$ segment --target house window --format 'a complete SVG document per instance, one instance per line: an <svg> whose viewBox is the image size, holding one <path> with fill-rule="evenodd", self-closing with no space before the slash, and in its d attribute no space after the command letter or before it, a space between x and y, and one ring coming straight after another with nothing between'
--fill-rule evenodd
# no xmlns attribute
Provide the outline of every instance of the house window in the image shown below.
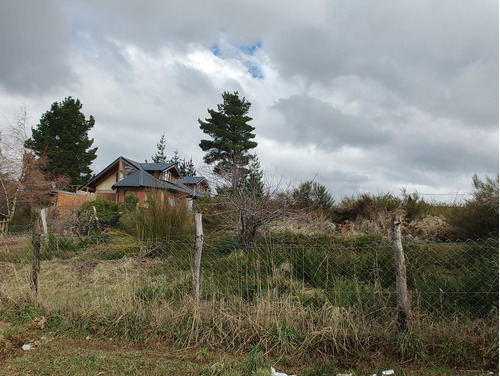
<svg viewBox="0 0 500 376"><path fill-rule="evenodd" d="M165 181L167 181L175 184L176 180L173 176L170 171L163 171L160 175L160 180Z"/></svg>
<svg viewBox="0 0 500 376"><path fill-rule="evenodd" d="M119 177L119 181L123 180L125 178L132 173L136 171L136 169L127 163L125 162L123 162L123 168L124 169L120 170Z"/></svg>
<svg viewBox="0 0 500 376"><path fill-rule="evenodd" d="M160 180L166 181L170 181L171 180L171 176L170 171L163 171L160 176Z"/></svg>

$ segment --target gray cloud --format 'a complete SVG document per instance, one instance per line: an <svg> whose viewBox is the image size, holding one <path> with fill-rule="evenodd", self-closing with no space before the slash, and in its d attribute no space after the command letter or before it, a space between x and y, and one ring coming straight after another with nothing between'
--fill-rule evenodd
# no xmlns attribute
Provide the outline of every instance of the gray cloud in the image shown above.
<svg viewBox="0 0 500 376"><path fill-rule="evenodd" d="M2 55L0 62L0 85L10 92L27 96L41 93L65 85L71 85L71 81L75 79L68 65L69 46L71 35L70 26L62 10L55 1L2 1L0 5L0 48Z"/></svg>
<svg viewBox="0 0 500 376"><path fill-rule="evenodd" d="M327 149L335 149L345 145L369 148L374 145L389 143L392 137L391 133L377 129L375 125L362 118L344 114L334 107L327 103L304 95L298 95L279 100L273 108L283 115L285 122L274 137L301 144L313 143Z"/></svg>
<svg viewBox="0 0 500 376"><path fill-rule="evenodd" d="M475 173L497 174L498 167L498 3L493 1L476 3L458 2L452 0L409 2L394 0L369 1L325 0L303 3L284 0L241 2L187 0L183 2L146 0L140 2L128 0L51 0L43 2L33 1L1 2L0 7L0 111L10 113L10 105L27 96L28 106L37 110L32 116L35 120L55 102L69 95L82 99L85 114L96 116L96 128L91 132L99 149L95 169L102 168L120 154L139 160L150 157L162 132L167 134L167 146L171 154L176 147L185 156L201 161L202 153L197 144L203 136L196 119L207 117L207 108L215 108L225 90L238 91L252 103L251 114L259 142L258 152L263 167L292 179L304 181L304 170L317 175L317 181L328 185L332 191L346 193L371 190L398 190L403 184L438 190L470 188L470 176ZM216 57L210 52L216 45L223 52ZM253 55L244 49L257 45L259 50Z"/></svg>

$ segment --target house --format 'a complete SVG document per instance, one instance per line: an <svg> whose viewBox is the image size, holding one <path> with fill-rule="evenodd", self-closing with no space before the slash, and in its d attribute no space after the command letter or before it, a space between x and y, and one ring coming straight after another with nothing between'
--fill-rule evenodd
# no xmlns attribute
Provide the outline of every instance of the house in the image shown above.
<svg viewBox="0 0 500 376"><path fill-rule="evenodd" d="M158 189L166 192L168 199L183 198L189 202L196 197L202 196L209 192L209 185L204 177L182 177L174 164L169 162L157 163L140 163L121 156L114 161L95 176L79 189L80 194L89 192L95 195L96 197L119 202L123 202L126 192L133 192L139 199L140 206L144 206L147 201L146 192L150 189Z"/></svg>
<svg viewBox="0 0 500 376"><path fill-rule="evenodd" d="M210 189L209 185L207 181L204 177L199 177L193 176L195 177L183 177L180 181L181 183L190 189L193 193L193 194L204 195L208 193L209 193Z"/></svg>

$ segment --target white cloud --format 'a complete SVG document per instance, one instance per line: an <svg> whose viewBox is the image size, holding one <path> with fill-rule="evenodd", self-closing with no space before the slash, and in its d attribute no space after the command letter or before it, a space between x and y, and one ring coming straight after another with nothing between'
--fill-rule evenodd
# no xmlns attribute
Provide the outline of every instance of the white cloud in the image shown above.
<svg viewBox="0 0 500 376"><path fill-rule="evenodd" d="M315 0L304 3L281 0L248 2L150 1L54 1L33 4L3 2L0 6L0 44L3 54L0 70L0 111L4 116L12 113L25 101L32 117L30 125L34 126L51 104L70 95L82 100L84 114L96 116L96 126L90 133L99 149L94 168L98 170L121 154L140 161L151 156L162 133L167 136L167 153L179 148L181 156L192 157L200 165L203 155L197 144L203 136L196 119L208 116L206 108L216 108L223 91L238 91L252 103L251 112L259 144L257 151L263 168L271 174L299 181L315 178L329 187L336 195L370 191L398 191L402 187L437 192L454 192L470 188L470 178L474 173L495 175L498 171L498 7L497 2L459 3L450 1L405 3L395 0L350 2L345 0ZM27 8L36 9L37 17L27 16Z"/></svg>

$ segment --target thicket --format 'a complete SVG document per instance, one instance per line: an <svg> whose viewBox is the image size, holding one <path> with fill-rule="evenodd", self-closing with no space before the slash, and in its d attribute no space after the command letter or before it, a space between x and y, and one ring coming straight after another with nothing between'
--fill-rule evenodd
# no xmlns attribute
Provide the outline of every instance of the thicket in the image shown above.
<svg viewBox="0 0 500 376"><path fill-rule="evenodd" d="M465 205L451 207L446 213L446 219L449 224L453 226L455 237L461 239L486 239L490 237L498 237L499 233L499 175L494 179L486 176L483 181L476 175L473 176L473 186L474 190L471 198L466 201Z"/></svg>

